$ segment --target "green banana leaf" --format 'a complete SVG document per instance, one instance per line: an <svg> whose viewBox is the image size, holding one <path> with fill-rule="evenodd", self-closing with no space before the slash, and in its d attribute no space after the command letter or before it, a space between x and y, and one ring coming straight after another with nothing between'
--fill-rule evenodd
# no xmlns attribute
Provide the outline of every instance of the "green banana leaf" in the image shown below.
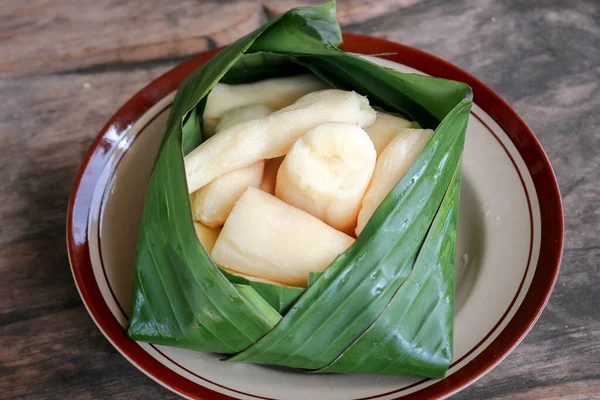
<svg viewBox="0 0 600 400"><path fill-rule="evenodd" d="M307 287L308 286L310 287L319 277L322 273L320 272L310 272L309 274Z"/></svg>
<svg viewBox="0 0 600 400"><path fill-rule="evenodd" d="M251 287L273 308L279 313L285 314L288 310L304 292L304 288L280 285L257 281L250 280L238 275L229 272L223 269L220 269L224 276L231 282L235 284L243 284Z"/></svg>
<svg viewBox="0 0 600 400"><path fill-rule="evenodd" d="M128 336L135 340L231 355L228 360L281 365L317 372L353 372L419 375L429 377L443 377L452 359L455 244L460 182L460 162L472 98L471 89L463 83L392 71L338 49L342 37L335 16L335 1L323 5L293 9L224 49L185 80L176 96L148 187L138 242ZM311 72L336 88L352 90L368 97L371 105L402 115L436 132L409 170L379 206L352 247L338 257L322 274L311 274L308 289L286 287L250 281L220 269L205 252L194 232L182 157L203 142L200 122L208 93L217 82L244 83L272 77Z"/></svg>
<svg viewBox="0 0 600 400"><path fill-rule="evenodd" d="M255 307L267 320L271 325L271 326L275 326L282 318L281 314L278 313L252 286L243 284L234 284L239 293Z"/></svg>

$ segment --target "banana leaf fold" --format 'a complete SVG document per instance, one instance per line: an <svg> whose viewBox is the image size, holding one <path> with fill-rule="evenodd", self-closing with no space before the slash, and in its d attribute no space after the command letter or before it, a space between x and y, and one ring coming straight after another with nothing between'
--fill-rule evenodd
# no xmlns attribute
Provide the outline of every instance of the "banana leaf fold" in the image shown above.
<svg viewBox="0 0 600 400"><path fill-rule="evenodd" d="M223 49L186 79L177 92L149 184L138 239L128 336L134 340L224 354L230 362L249 362L293 367L312 372L365 373L443 377L452 360L454 305L456 230L460 188L460 169L467 122L472 102L471 89L463 83L414 74L398 73L338 49L342 35L336 19L335 1L323 5L293 9ZM353 245L320 274L311 274L309 288L294 288L249 281L220 269L210 258L195 235L182 157L202 143L201 120L207 95L217 82L244 83L273 77L311 72L334 87L366 95L373 106L402 115L436 132L406 174L377 209Z"/></svg>

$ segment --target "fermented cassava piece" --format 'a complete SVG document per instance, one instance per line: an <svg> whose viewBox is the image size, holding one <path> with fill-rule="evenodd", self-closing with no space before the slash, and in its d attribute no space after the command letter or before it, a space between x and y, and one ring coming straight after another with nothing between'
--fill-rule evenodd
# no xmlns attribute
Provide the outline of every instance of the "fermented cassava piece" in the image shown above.
<svg viewBox="0 0 600 400"><path fill-rule="evenodd" d="M262 159L274 158L285 155L296 139L315 126L324 122L346 122L366 126L374 122L376 116L367 99L353 92L331 89L307 94L291 105L262 118L235 125L210 138L185 157L185 166L189 193L191 193L204 186L217 177L233 170L247 166Z"/></svg>
<svg viewBox="0 0 600 400"><path fill-rule="evenodd" d="M258 187L261 183L265 161L261 160L246 167L234 170L218 177L194 193L192 206L195 219L208 227L219 227L223 225L238 198L243 194L248 187Z"/></svg>
<svg viewBox="0 0 600 400"><path fill-rule="evenodd" d="M231 109L225 112L221 118L216 128L216 133L227 129L241 123L266 117L270 114L275 111L275 108L265 104L252 104L249 105Z"/></svg>
<svg viewBox="0 0 600 400"><path fill-rule="evenodd" d="M322 272L339 255L353 243L354 239L344 233L337 231L311 215L288 204L275 197L255 188L249 188L239 199L226 222L212 251L212 256L216 263L234 271L238 271L245 274L269 279L293 286L306 287L309 272Z"/></svg>
<svg viewBox="0 0 600 400"><path fill-rule="evenodd" d="M368 134L359 125L340 122L328 122L316 126L296 141L286 156L277 174L276 196L288 203L305 211L318 218L338 230L349 233L354 231L361 202L372 176L376 159L376 153Z"/></svg>
<svg viewBox="0 0 600 400"><path fill-rule="evenodd" d="M317 78L313 75L300 75L296 76L268 79L252 83L236 85L230 85L218 83L214 86L208 97L203 117L203 127L206 138L214 135L221 118L226 111L240 107L255 104L263 104L275 109L280 109L294 103L297 99L310 92L330 88L323 80Z"/></svg>
<svg viewBox="0 0 600 400"><path fill-rule="evenodd" d="M194 222L194 226L198 239L204 248L207 253L211 253L218 236L221 230L220 228L210 228L198 222Z"/></svg>
<svg viewBox="0 0 600 400"><path fill-rule="evenodd" d="M404 128L419 128L418 123L409 121L405 118L380 111L377 111L376 121L365 129L372 141L378 156L382 151Z"/></svg>
<svg viewBox="0 0 600 400"><path fill-rule="evenodd" d="M404 175L419 155L433 134L433 130L413 129L406 128L397 132L396 137L387 145L378 158L370 185L362 201L362 206L358 215L358 222L356 228L356 235L360 234L368 221L376 209L384 199L396 185Z"/></svg>
<svg viewBox="0 0 600 400"><path fill-rule="evenodd" d="M207 185L194 192L192 203L194 218L209 227L217 227L222 226L237 200L249 186L258 187L262 181L265 162L261 160L253 164L227 173L220 176ZM248 121L262 118L272 113L275 109L263 104L256 104L232 109L224 114L217 128L217 132Z"/></svg>
<svg viewBox="0 0 600 400"><path fill-rule="evenodd" d="M454 358L453 347L456 232L460 187L460 162L472 100L471 89L460 82L397 72L340 50L341 30L335 19L335 1L320 6L295 8L221 50L185 79L175 96L148 186L138 238L128 335L135 340L219 354L222 360L284 366L312 372L363 373L443 377ZM246 188L225 219L221 232L194 223L188 195L225 179L226 174L253 166L265 162L258 190L256 182L237 185L236 191ZM351 232L360 193L366 194L361 200L356 240L332 226ZM214 195L221 206L233 204L223 190ZM294 206L271 194L277 192Z"/></svg>

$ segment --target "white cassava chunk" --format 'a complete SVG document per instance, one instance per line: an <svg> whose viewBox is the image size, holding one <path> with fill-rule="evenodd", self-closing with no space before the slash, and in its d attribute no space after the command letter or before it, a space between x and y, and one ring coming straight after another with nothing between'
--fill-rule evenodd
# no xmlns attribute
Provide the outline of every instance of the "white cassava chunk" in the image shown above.
<svg viewBox="0 0 600 400"><path fill-rule="evenodd" d="M379 111L377 111L376 121L365 129L372 141L378 156L382 152L385 147L398 135L400 131L406 128L418 128L418 124L407 120L399 116L394 115Z"/></svg>
<svg viewBox="0 0 600 400"><path fill-rule="evenodd" d="M354 242L353 238L332 228L310 214L291 206L277 198L256 188L249 188L239 199L226 222L212 252L215 262L229 269L249 275L279 282L289 285L303 287L307 286L309 272L323 272L337 256L344 251Z"/></svg>
<svg viewBox="0 0 600 400"><path fill-rule="evenodd" d="M209 227L213 228L222 226L229 215L239 197L245 192L248 187L257 187L261 184L265 162L261 160L249 166L232 171L218 177L194 193L192 207L195 220L196 220Z"/></svg>
<svg viewBox="0 0 600 400"><path fill-rule="evenodd" d="M368 99L353 92L332 89L307 94L291 105L262 118L235 125L210 138L187 155L184 160L189 193L193 192L204 186L217 177L233 170L245 167L260 160L274 158L284 155L298 138L315 126L324 122L344 122L357 124L362 127L367 126L374 122L376 115L374 110L369 105Z"/></svg>
<svg viewBox="0 0 600 400"><path fill-rule="evenodd" d="M359 125L340 122L325 122L313 128L296 141L286 156L278 172L275 195L282 200L311 214L338 230L351 234L356 226L358 213L364 196L371 179L375 166L377 156L373 145L367 133Z"/></svg>
<svg viewBox="0 0 600 400"><path fill-rule="evenodd" d="M398 133L396 137L388 144L379 156L377 161L371 182L362 202L362 206L359 213L357 226L355 231L358 236L379 205L401 179L411 166L433 135L433 131L429 129L409 129L407 128Z"/></svg>
<svg viewBox="0 0 600 400"><path fill-rule="evenodd" d="M198 222L194 222L195 231L200 242L204 248L206 252L210 255L213 249L215 243L220 233L220 229L215 229L205 226Z"/></svg>
<svg viewBox="0 0 600 400"><path fill-rule="evenodd" d="M266 117L276 110L272 107L265 104L253 104L232 109L225 112L219 122L216 128L216 134L233 126L241 123Z"/></svg>
<svg viewBox="0 0 600 400"><path fill-rule="evenodd" d="M231 109L253 104L265 104L275 109L283 108L293 103L299 98L310 92L327 89L331 87L320 79L313 75L300 75L296 76L268 79L252 83L235 85L217 83L209 94L203 116L203 130L207 138L214 135L218 124L224 113Z"/></svg>

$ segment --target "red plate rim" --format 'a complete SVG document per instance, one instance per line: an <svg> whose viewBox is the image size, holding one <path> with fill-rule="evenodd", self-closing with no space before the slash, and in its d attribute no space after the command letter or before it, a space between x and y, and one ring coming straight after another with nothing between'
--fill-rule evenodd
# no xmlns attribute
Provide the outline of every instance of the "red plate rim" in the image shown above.
<svg viewBox="0 0 600 400"><path fill-rule="evenodd" d="M472 87L476 103L505 131L520 154L532 178L539 202L541 222L541 239L538 262L530 287L516 313L498 337L491 342L478 356L453 374L423 389L402 397L404 399L445 397L469 385L489 371L511 352L532 328L547 303L557 278L563 251L564 221L562 202L556 178L546 154L532 131L516 112L498 95L476 78L451 63L421 50L387 40L356 34L344 33L343 50L363 54L388 54L380 57L411 67L433 76L465 82ZM187 76L221 50L216 49L197 56L175 67L153 81L137 93L113 115L92 143L76 176L69 203L67 218L67 243L69 259L75 282L84 303L94 321L109 340L128 360L145 373L166 387L186 397L199 399L230 398L190 380L163 365L127 336L103 298L93 273L89 251L87 228L92 196L108 155L116 145L115 136L122 137L134 123L155 104L178 87Z"/></svg>

